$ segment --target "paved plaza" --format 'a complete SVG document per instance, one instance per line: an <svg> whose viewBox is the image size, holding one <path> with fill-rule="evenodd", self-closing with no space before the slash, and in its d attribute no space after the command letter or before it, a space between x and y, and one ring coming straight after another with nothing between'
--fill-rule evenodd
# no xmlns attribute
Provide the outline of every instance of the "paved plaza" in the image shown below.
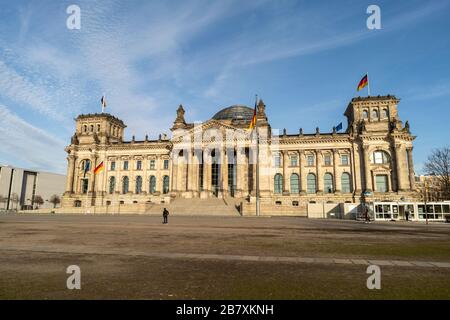
<svg viewBox="0 0 450 320"><path fill-rule="evenodd" d="M450 299L450 225L407 222L380 222L367 224L362 222L337 220L318 220L290 217L265 218L245 217L189 217L171 216L168 225L163 225L161 217L130 215L1 215L0 223L0 298L5 299L176 299L360 299ZM66 285L66 267L77 264L81 269L82 290L67 290ZM381 290L370 290L366 288L367 266L377 264L381 269Z"/></svg>

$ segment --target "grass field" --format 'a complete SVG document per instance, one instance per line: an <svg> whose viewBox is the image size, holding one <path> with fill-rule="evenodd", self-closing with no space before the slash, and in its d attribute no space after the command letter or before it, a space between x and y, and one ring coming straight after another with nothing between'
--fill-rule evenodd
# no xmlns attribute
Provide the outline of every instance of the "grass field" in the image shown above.
<svg viewBox="0 0 450 320"><path fill-rule="evenodd" d="M295 257L438 262L450 262L450 225L442 224L427 225L415 223L376 223L366 224L353 221L313 220L298 218L189 217L171 217L168 225L162 225L160 217L140 216L53 216L9 215L0 217L0 299L330 299L450 299L450 268L407 266L382 266L381 290L368 290L366 286L366 265L326 263L303 263L276 261L276 257ZM81 290L67 290L66 285L66 267L74 264L81 267ZM210 254L223 255L224 259L216 259ZM183 257L183 253L191 253L191 258ZM256 261L251 261L253 257L261 257ZM237 259L226 259L233 255Z"/></svg>

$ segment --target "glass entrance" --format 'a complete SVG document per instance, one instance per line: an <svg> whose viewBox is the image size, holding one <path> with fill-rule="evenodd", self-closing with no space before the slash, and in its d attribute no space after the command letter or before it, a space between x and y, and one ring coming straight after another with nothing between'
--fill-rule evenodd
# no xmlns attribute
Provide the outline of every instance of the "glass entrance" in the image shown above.
<svg viewBox="0 0 450 320"><path fill-rule="evenodd" d="M234 197L236 185L236 168L234 164L228 164L228 191L230 196L233 197Z"/></svg>
<svg viewBox="0 0 450 320"><path fill-rule="evenodd" d="M212 189L214 196L218 197L218 193L220 185L219 183L220 179L220 169L219 164L214 161L212 165Z"/></svg>

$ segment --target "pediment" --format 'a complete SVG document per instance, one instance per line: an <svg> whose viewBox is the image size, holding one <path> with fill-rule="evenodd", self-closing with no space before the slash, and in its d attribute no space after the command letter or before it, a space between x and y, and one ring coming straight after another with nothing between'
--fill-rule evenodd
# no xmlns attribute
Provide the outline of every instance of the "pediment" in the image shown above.
<svg viewBox="0 0 450 320"><path fill-rule="evenodd" d="M178 143L186 141L186 135L190 135L192 141L194 138L194 136L204 132L211 129L220 130L224 137L227 130L236 131L246 136L250 134L247 130L230 125L214 119L211 119L207 121L200 124L196 125L185 131L180 131L181 133L174 132L175 137L171 138L173 143Z"/></svg>
<svg viewBox="0 0 450 320"><path fill-rule="evenodd" d="M372 169L372 172L378 174L386 173L390 173L391 172L391 168L389 166L383 165L379 165Z"/></svg>

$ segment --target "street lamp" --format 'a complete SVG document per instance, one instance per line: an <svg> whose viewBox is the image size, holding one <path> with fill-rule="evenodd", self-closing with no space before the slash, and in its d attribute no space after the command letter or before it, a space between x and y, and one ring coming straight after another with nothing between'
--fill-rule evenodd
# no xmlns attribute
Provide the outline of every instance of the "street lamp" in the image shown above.
<svg viewBox="0 0 450 320"><path fill-rule="evenodd" d="M425 210L426 223L428 226L428 218L427 201L427 181L425 178L423 186L423 194L424 198Z"/></svg>

